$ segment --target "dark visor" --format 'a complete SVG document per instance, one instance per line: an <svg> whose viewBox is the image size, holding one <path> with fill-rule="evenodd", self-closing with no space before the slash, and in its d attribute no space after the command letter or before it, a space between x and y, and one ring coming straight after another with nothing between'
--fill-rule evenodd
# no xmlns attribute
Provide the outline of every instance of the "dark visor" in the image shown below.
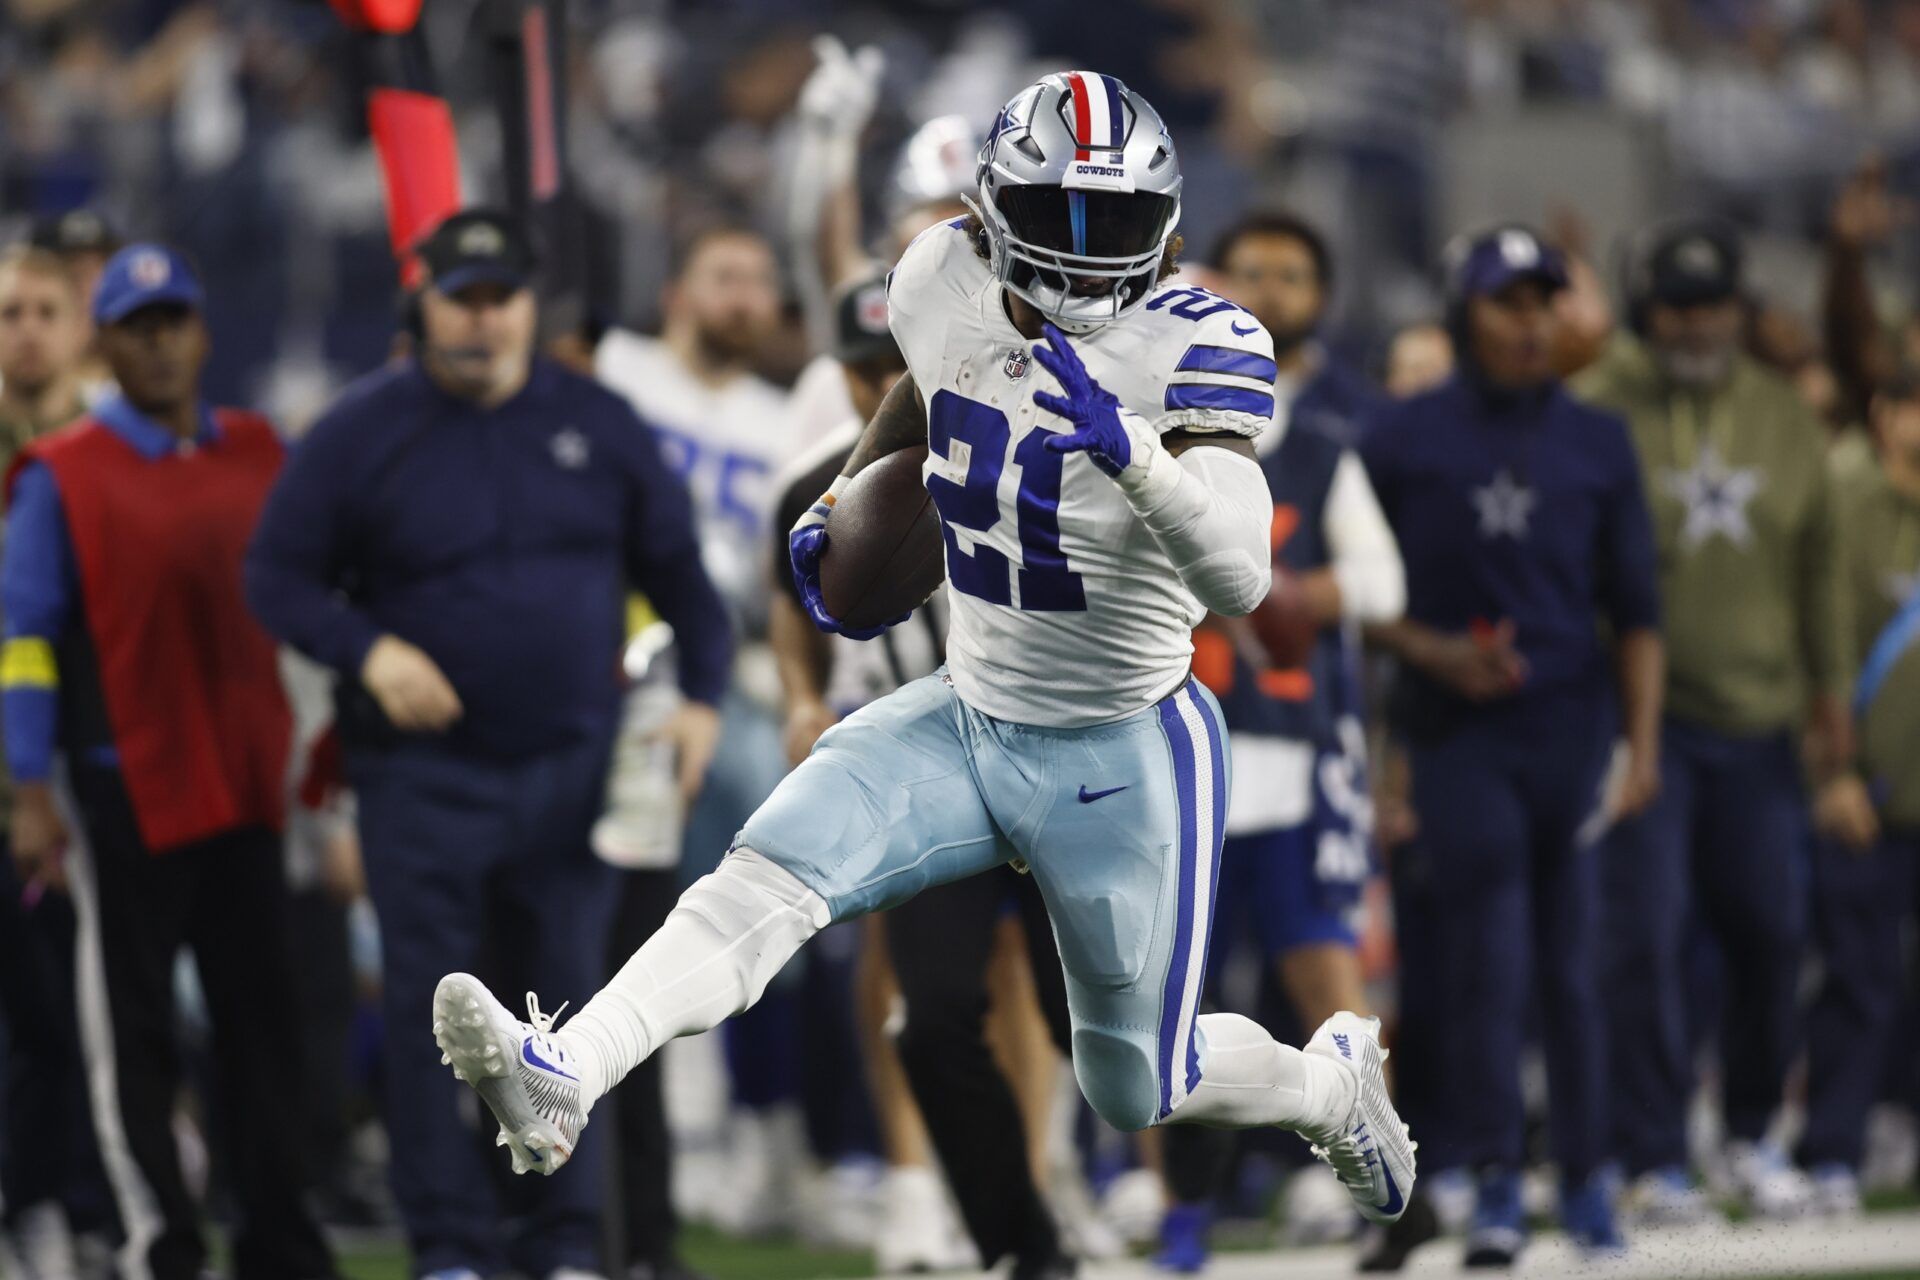
<svg viewBox="0 0 1920 1280"><path fill-rule="evenodd" d="M1135 258L1153 251L1165 235L1175 211L1175 201L1165 194L1070 191L1053 186L1005 187L997 196L998 206L1014 235L1031 246L1074 255L1107 258Z"/></svg>

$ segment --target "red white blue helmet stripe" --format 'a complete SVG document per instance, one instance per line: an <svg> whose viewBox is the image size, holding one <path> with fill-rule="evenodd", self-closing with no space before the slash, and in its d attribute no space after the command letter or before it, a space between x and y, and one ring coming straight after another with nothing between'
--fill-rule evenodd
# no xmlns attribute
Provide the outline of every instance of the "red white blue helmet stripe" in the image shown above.
<svg viewBox="0 0 1920 1280"><path fill-rule="evenodd" d="M1068 75L1072 105L1072 124L1077 148L1075 160L1088 161L1092 150L1119 151L1125 146L1126 122L1119 82L1112 77L1098 73L1075 71Z"/></svg>

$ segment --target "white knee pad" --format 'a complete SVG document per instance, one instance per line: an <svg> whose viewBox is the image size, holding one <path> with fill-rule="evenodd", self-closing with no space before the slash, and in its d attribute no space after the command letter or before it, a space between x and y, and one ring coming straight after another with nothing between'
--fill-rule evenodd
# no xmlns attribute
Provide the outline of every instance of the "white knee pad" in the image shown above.
<svg viewBox="0 0 1920 1280"><path fill-rule="evenodd" d="M1151 1127L1159 1118L1159 1095L1151 1041L1143 1042L1140 1036L1098 1027L1076 1026L1072 1034L1072 1063L1081 1094L1103 1120L1124 1133Z"/></svg>
<svg viewBox="0 0 1920 1280"><path fill-rule="evenodd" d="M792 874L752 849L741 847L724 858L718 868L688 888L659 930L629 959L608 985L567 1023L563 1032L583 1062L582 1089L591 1103L671 1038L707 1030L756 1003L774 974L832 917L827 903Z"/></svg>

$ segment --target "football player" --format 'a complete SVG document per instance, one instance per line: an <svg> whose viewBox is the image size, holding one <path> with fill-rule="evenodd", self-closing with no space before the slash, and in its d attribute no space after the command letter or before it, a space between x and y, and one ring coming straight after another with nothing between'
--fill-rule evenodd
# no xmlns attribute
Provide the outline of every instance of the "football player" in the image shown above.
<svg viewBox="0 0 1920 1280"><path fill-rule="evenodd" d="M450 1063L493 1109L517 1170L550 1172L570 1158L591 1104L670 1038L704 1030L751 1005L795 951L827 923L902 903L921 889L1012 862L1034 874L1053 920L1069 994L1075 1074L1093 1108L1123 1131L1169 1122L1297 1130L1335 1168L1364 1216L1383 1223L1400 1215L1416 1174L1412 1144L1386 1093L1377 1019L1336 1013L1301 1050L1280 1044L1244 1016L1198 1013L1229 774L1218 703L1190 677L1191 631L1207 611L1244 616L1269 590L1271 499L1251 443L1274 416L1272 340L1249 312L1200 288L1169 286L1182 183L1172 141L1154 108L1109 75L1050 74L1003 107L981 151L975 214L930 228L912 244L890 277L891 324L909 364L832 487L795 527L789 545L803 600L816 626L852 635L825 609L818 576L827 516L851 476L890 452L926 445L925 480L941 515L952 609L946 668L876 701L833 728L745 825L718 869L688 889L666 923L566 1028L519 1022L472 976L449 974L436 996L435 1034Z"/></svg>

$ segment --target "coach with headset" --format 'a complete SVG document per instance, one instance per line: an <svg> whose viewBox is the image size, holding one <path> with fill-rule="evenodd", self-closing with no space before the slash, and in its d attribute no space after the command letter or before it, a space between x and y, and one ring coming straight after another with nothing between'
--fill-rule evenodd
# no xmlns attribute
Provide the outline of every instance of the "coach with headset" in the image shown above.
<svg viewBox="0 0 1920 1280"><path fill-rule="evenodd" d="M536 1278L584 1280L599 1274L599 1185L592 1161L540 1182L520 1238L501 1244L493 1193L430 1035L433 987L445 972L476 969L571 1000L599 986L616 873L589 850L623 697L619 686L627 591L642 591L680 637L683 705L661 732L678 750L682 783L694 786L712 752L732 648L726 615L702 568L688 498L647 428L620 397L536 354L532 251L521 228L507 217L477 209L448 217L417 250L427 281L418 298L417 353L351 385L292 454L248 554L248 599L271 631L341 675L340 728L384 950L386 1119L393 1146L391 1175L420 1276L468 1280L512 1267Z"/></svg>
<svg viewBox="0 0 1920 1280"><path fill-rule="evenodd" d="M1841 577L1823 431L1790 384L1743 353L1742 246L1725 223L1691 219L1656 227L1634 247L1627 276L1631 327L1577 383L1583 397L1628 418L1643 470L1658 543L1669 652L1660 798L1646 814L1614 831L1606 859L1611 1074L1616 1082L1615 1137L1638 1215L1658 1220L1691 1219L1710 1211L1687 1172L1686 1110L1695 1082L1684 998L1690 924L1698 918L1725 962L1722 1056L1729 1167L1750 1210L1767 1217L1804 1210L1811 1189L1764 1138L1780 1104L1795 1043L1797 985L1807 930L1809 839L1799 739L1810 728L1816 775L1835 807L1872 808L1849 760Z"/></svg>

